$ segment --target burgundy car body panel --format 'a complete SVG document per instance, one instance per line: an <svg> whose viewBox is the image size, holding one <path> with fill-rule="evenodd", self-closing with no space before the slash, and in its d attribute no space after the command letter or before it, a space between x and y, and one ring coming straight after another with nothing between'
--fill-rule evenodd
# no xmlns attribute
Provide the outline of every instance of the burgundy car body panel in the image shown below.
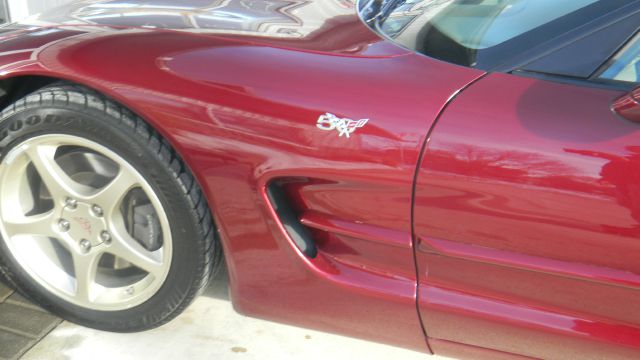
<svg viewBox="0 0 640 360"><path fill-rule="evenodd" d="M274 1L310 6L310 11L298 14L296 26L307 30L295 39L268 34L264 24L252 32L188 29L140 21L110 25L97 20L112 17L113 8L93 9L98 18L84 19L80 10L66 9L75 13L73 26L60 14L41 15L34 24L45 28L28 28L29 34L0 42L0 75L5 78L28 75L41 75L74 81L107 94L144 118L166 138L185 159L205 191L220 231L229 272L232 300L236 309L246 314L384 342L428 352L416 306L416 276L411 231L411 200L415 172L426 135L440 112L454 94L484 74L409 53L373 35L359 19L350 2ZM307 258L294 246L267 199L266 186L276 180L285 182L287 195L297 205L303 223L312 229L320 254L314 259ZM353 119L370 119L368 124L348 138L316 127L317 118L326 112ZM331 10L347 4L346 15L321 15L312 6ZM1 53L4 46L35 50L17 54ZM340 23L348 32L335 30L333 23ZM131 20L135 9L127 8ZM174 15L182 22L181 11Z"/></svg>
<svg viewBox="0 0 640 360"><path fill-rule="evenodd" d="M541 358L637 358L640 350L640 174L640 129L637 124L623 119L610 110L610 105L623 94L618 91L564 84L504 74L491 74L464 91L444 112L433 132L419 172L415 204L415 226L419 271L419 305L428 335L433 338Z"/></svg>
<svg viewBox="0 0 640 360"><path fill-rule="evenodd" d="M640 88L636 88L635 90L625 95L618 99L613 103L612 108L616 113L625 118L632 121L640 122Z"/></svg>
<svg viewBox="0 0 640 360"><path fill-rule="evenodd" d="M145 1L140 0L95 2L85 0L73 2L30 19L24 22L40 27L67 25L87 27L100 26L115 29L137 29L161 31L185 32L195 35L240 40L256 45L286 48L339 55L388 56L406 54L410 52L386 41L381 41L380 37L363 24L357 13L353 0L332 0L328 1L308 0L249 0L219 1L217 5L209 0L183 0L178 2L157 0Z"/></svg>
<svg viewBox="0 0 640 360"><path fill-rule="evenodd" d="M225 252L234 307L246 314L428 351L416 305L416 299L433 349L438 353L472 358L565 357L637 357L640 337L637 292L640 281L638 229L639 213L637 126L610 112L610 105L624 94L609 90L585 88L499 74L488 75L413 54L378 37L359 20L352 1L237 1L206 9L209 1L187 0L170 9L163 0L134 1L77 2L0 33L0 78L39 75L74 81L109 95L143 117L175 147L196 175L213 210ZM318 257L308 259L297 249L267 198L266 187L278 180L318 247ZM326 112L353 119L370 119L348 139L316 127L316 119ZM413 251L418 261L417 279ZM415 207L411 205L415 185Z"/></svg>

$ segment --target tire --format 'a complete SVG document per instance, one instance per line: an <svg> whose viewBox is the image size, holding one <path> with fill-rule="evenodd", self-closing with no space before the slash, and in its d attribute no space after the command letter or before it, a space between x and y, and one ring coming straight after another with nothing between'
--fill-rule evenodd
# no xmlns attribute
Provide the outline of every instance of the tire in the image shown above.
<svg viewBox="0 0 640 360"><path fill-rule="evenodd" d="M178 155L162 137L140 118L118 104L87 88L65 83L58 83L32 93L5 109L0 116L0 254L0 271L16 289L48 310L78 324L106 331L126 332L141 331L162 325L181 313L203 289L222 262L222 252L207 202L195 178Z"/></svg>

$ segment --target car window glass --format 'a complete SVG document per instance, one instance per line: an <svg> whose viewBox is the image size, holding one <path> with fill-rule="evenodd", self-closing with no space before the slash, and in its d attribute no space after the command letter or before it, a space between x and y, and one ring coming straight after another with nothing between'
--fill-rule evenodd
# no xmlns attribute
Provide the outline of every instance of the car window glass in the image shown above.
<svg viewBox="0 0 640 360"><path fill-rule="evenodd" d="M446 0L448 1L433 1L422 8L421 20L427 22L437 30L457 43L469 49L484 49L495 46L579 9L596 2L596 0L575 0L566 2L554 0L537 0L533 1L519 0L486 0L470 2L464 1ZM382 26L383 31L393 30L395 26L392 21L385 21ZM389 20L394 20L392 15Z"/></svg>
<svg viewBox="0 0 640 360"><path fill-rule="evenodd" d="M636 83L640 83L640 35L636 35L636 37L624 48L620 52L611 62L600 76L601 78L619 81Z"/></svg>
<svg viewBox="0 0 640 360"><path fill-rule="evenodd" d="M374 29L405 47L434 58L458 64L487 70L498 65L507 58L523 52L627 5L629 1L615 0L573 0L569 1L547 0L407 0L400 3L375 23Z"/></svg>

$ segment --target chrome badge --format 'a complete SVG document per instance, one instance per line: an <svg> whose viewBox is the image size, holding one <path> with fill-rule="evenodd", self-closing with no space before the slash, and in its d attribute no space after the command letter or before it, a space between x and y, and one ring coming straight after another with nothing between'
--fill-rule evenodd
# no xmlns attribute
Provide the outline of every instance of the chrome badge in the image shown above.
<svg viewBox="0 0 640 360"><path fill-rule="evenodd" d="M353 120L344 118L340 118L331 113L327 113L320 116L317 122L317 127L322 130L328 131L337 130L340 137L345 136L348 138L359 128L363 127L368 123L369 119Z"/></svg>

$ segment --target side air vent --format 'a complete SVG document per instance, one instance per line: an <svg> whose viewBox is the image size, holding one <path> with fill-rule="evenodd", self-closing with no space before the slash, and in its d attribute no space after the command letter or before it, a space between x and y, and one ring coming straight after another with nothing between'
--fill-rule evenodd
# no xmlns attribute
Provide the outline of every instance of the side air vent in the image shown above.
<svg viewBox="0 0 640 360"><path fill-rule="evenodd" d="M280 182L275 181L267 186L267 195L271 204L288 234L300 251L306 256L310 258L316 258L318 251L316 245L313 240L312 234L301 222L298 214L287 195L285 190Z"/></svg>

